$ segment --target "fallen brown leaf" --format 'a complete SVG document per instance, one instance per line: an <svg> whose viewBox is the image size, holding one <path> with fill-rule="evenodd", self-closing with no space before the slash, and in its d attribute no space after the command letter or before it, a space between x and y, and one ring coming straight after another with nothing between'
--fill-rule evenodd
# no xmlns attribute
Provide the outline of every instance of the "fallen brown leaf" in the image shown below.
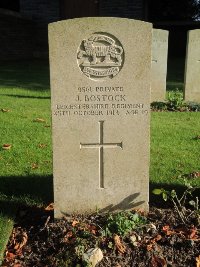
<svg viewBox="0 0 200 267"><path fill-rule="evenodd" d="M10 110L8 109L2 108L1 111L4 112L10 112Z"/></svg>
<svg viewBox="0 0 200 267"><path fill-rule="evenodd" d="M153 255L151 261L150 266L153 267L167 267L167 265L166 260L162 257L158 257L160 256Z"/></svg>
<svg viewBox="0 0 200 267"><path fill-rule="evenodd" d="M48 146L46 144L42 144L42 143L37 146L40 148L44 148Z"/></svg>
<svg viewBox="0 0 200 267"><path fill-rule="evenodd" d="M124 252L125 254L126 249L125 245L122 244L119 236L115 234L113 237L115 245L118 251L123 254Z"/></svg>
<svg viewBox="0 0 200 267"><path fill-rule="evenodd" d="M72 241L73 233L72 231L68 231L70 232L66 232L68 233L64 236L63 241L63 242L70 243Z"/></svg>
<svg viewBox="0 0 200 267"><path fill-rule="evenodd" d="M71 238L73 236L73 232L72 231L68 231L70 232L67 232L66 236L67 238Z"/></svg>
<svg viewBox="0 0 200 267"><path fill-rule="evenodd" d="M13 259L17 256L15 254L7 251L6 254L6 259L9 260Z"/></svg>
<svg viewBox="0 0 200 267"><path fill-rule="evenodd" d="M13 242L14 246L14 250L18 251L19 250L27 243L28 237L26 233L27 232L21 232L23 233L18 234L20 233L15 234L14 232Z"/></svg>
<svg viewBox="0 0 200 267"><path fill-rule="evenodd" d="M7 150L11 149L12 145L10 144L3 144L2 148L5 150Z"/></svg>
<svg viewBox="0 0 200 267"><path fill-rule="evenodd" d="M190 239L195 239L197 233L197 229L195 228L193 228L189 230L188 237Z"/></svg>
<svg viewBox="0 0 200 267"><path fill-rule="evenodd" d="M31 167L33 168L31 169L38 169L39 167L39 165L35 163L32 163Z"/></svg>
<svg viewBox="0 0 200 267"><path fill-rule="evenodd" d="M92 234L96 235L97 231L97 229L95 225L88 225L87 228Z"/></svg>
<svg viewBox="0 0 200 267"><path fill-rule="evenodd" d="M54 209L54 203L50 203L45 209L47 211L55 210Z"/></svg>
<svg viewBox="0 0 200 267"><path fill-rule="evenodd" d="M135 211L142 216L146 216L147 214L147 213L144 209L140 208L136 209L134 207L133 211Z"/></svg>
<svg viewBox="0 0 200 267"><path fill-rule="evenodd" d="M156 242L162 239L162 236L161 235L157 235L156 238L155 236L153 240Z"/></svg>
<svg viewBox="0 0 200 267"><path fill-rule="evenodd" d="M164 225L162 229L166 235L171 235L175 233L174 231L170 230L170 229L169 225L165 225L165 227Z"/></svg>
<svg viewBox="0 0 200 267"><path fill-rule="evenodd" d="M146 240L147 245L146 249L148 250L146 251L151 251L153 249L155 249L153 248L157 245L157 241L161 240L162 238L162 236L158 234L158 235L153 238Z"/></svg>
<svg viewBox="0 0 200 267"><path fill-rule="evenodd" d="M45 121L45 120L41 118L37 118L33 120L33 122L37 122L44 123Z"/></svg>
<svg viewBox="0 0 200 267"><path fill-rule="evenodd" d="M200 267L200 254L197 258L196 256L196 267Z"/></svg>
<svg viewBox="0 0 200 267"><path fill-rule="evenodd" d="M80 222L78 221L74 220L72 223L72 227L74 227Z"/></svg>

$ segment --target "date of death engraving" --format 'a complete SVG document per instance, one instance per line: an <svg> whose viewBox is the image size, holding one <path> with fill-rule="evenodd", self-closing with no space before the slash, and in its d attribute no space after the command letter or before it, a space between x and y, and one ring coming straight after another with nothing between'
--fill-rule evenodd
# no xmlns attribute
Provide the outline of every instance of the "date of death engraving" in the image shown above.
<svg viewBox="0 0 200 267"><path fill-rule="evenodd" d="M115 116L126 115L124 116L146 115L149 113L148 108L145 104L141 103L135 103L115 104L116 103L108 104L99 104L94 104L57 104L55 110L53 111L53 115L58 117L71 116Z"/></svg>

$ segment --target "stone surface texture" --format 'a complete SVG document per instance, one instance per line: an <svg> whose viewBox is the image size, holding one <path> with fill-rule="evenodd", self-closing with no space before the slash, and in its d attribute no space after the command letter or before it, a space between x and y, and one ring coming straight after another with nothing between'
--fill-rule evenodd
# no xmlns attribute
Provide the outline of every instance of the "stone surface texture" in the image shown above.
<svg viewBox="0 0 200 267"><path fill-rule="evenodd" d="M168 36L169 32L165 30L155 29L153 29L153 33L152 52L152 70L151 91L151 102L157 101L161 101L165 100L166 96L166 84L167 68L168 48Z"/></svg>
<svg viewBox="0 0 200 267"><path fill-rule="evenodd" d="M92 266L90 267L95 267L103 258L103 254L101 249L99 248L92 248L87 251L87 252L83 254L83 259L85 262L90 264Z"/></svg>
<svg viewBox="0 0 200 267"><path fill-rule="evenodd" d="M50 72L51 78L52 102L53 156L55 217L59 218L66 213L99 211L101 212L126 210L138 207L148 209L149 179L149 150L150 102L151 60L152 24L134 20L118 18L83 18L57 22L49 25Z"/></svg>
<svg viewBox="0 0 200 267"><path fill-rule="evenodd" d="M200 29L196 29L198 30L192 30L188 32L187 47L186 57L185 72L185 84L184 97L186 101L189 101L200 102Z"/></svg>

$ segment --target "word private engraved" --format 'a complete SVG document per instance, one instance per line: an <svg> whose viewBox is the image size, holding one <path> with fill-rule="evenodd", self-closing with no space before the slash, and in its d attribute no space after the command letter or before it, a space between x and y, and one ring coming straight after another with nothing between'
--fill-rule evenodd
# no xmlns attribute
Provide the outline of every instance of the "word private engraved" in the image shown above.
<svg viewBox="0 0 200 267"><path fill-rule="evenodd" d="M109 35L105 33L95 33L87 39L83 40L78 50L77 56L78 64L82 72L88 77L95 80L103 80L106 78L112 78L118 74L122 67L124 59L124 51L122 46L118 40L113 36Z"/></svg>

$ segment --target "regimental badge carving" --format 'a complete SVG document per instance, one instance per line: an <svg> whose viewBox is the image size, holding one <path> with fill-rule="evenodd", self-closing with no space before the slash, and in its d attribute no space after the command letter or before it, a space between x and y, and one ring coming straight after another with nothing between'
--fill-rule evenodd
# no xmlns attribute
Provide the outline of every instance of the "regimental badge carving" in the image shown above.
<svg viewBox="0 0 200 267"><path fill-rule="evenodd" d="M97 80L105 80L105 78L112 78L118 74L121 69L123 65L124 59L124 51L122 46L118 40L115 37L105 33L95 33L87 39L85 39L82 41L78 50L77 57L78 64L82 72L87 76L92 79Z"/></svg>

